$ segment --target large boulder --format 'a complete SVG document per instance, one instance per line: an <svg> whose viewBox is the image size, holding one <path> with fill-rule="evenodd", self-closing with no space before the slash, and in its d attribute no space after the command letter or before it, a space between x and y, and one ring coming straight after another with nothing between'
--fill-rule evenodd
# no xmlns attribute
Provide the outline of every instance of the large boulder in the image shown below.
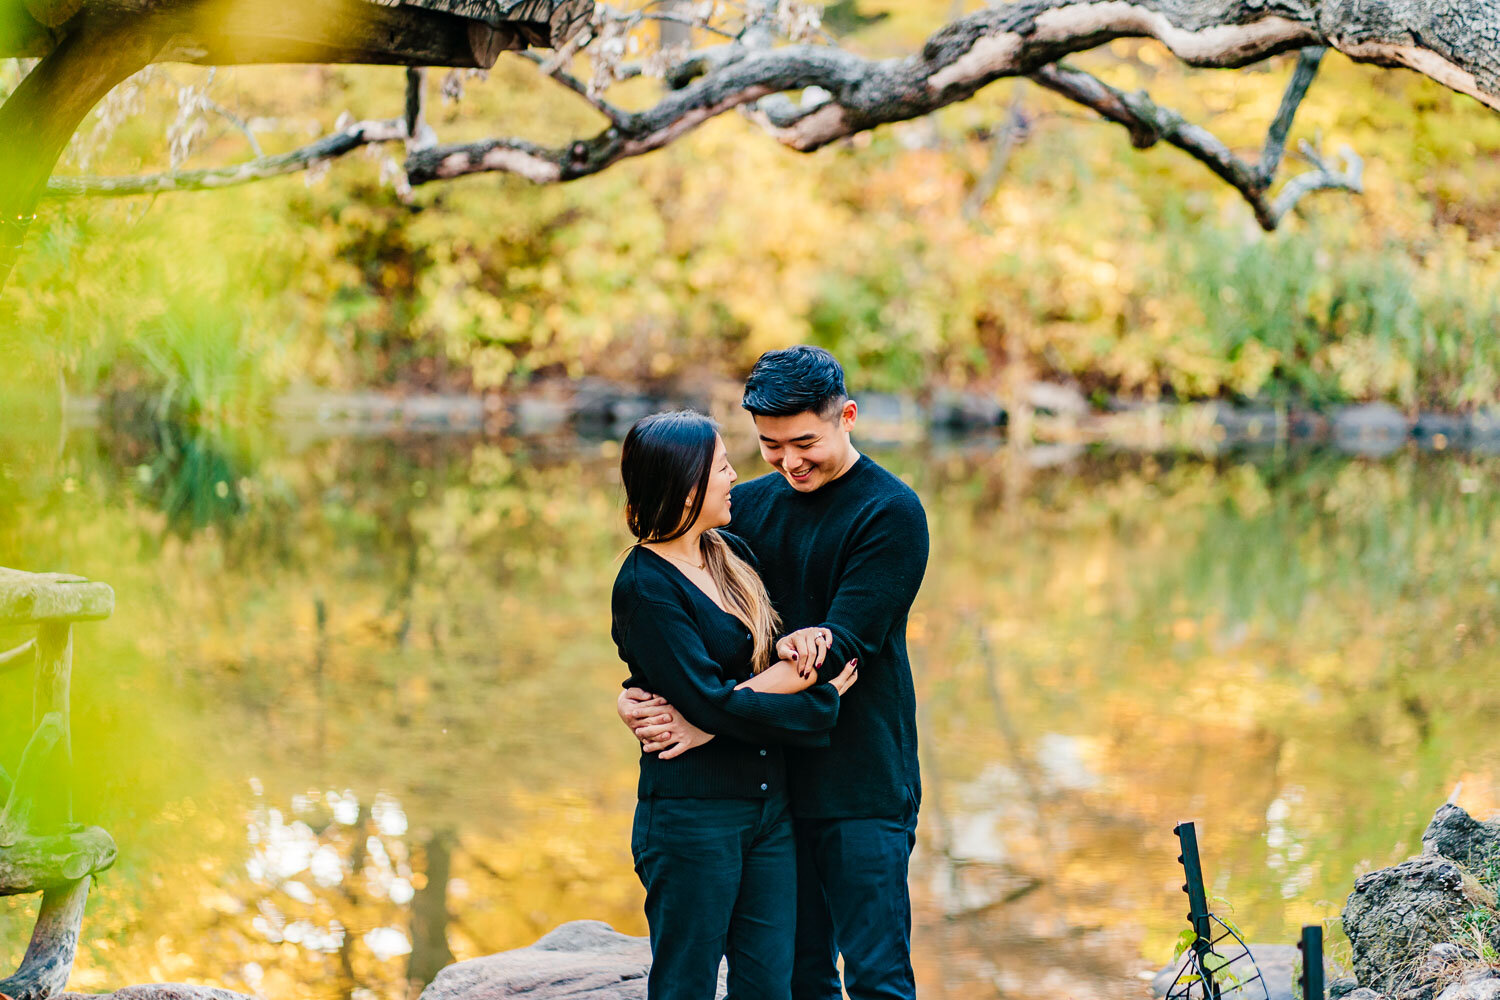
<svg viewBox="0 0 1500 1000"><path fill-rule="evenodd" d="M1434 946L1473 936L1467 929L1466 916L1477 908L1494 908L1495 896L1455 862L1440 856L1424 856L1359 877L1343 911L1342 924L1352 948L1353 971L1360 984L1386 994L1397 994L1416 985L1415 970Z"/></svg>
<svg viewBox="0 0 1500 1000"><path fill-rule="evenodd" d="M1461 808L1449 803L1439 808L1424 833L1422 839L1424 856L1445 858L1458 863L1474 874L1484 876L1492 864L1500 866L1500 821L1476 821Z"/></svg>
<svg viewBox="0 0 1500 1000"><path fill-rule="evenodd" d="M589 1000L645 1000L646 978L651 959L649 939L620 934L601 921L585 920L563 924L527 947L446 966L423 992L419 1000L497 1000L523 996L530 1000L559 1000L585 997ZM725 996L724 971L722 966L717 997Z"/></svg>

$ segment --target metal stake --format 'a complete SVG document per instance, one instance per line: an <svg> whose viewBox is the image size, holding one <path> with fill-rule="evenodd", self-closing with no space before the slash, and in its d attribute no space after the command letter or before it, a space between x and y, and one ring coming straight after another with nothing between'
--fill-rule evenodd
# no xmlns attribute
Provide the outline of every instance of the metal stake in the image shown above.
<svg viewBox="0 0 1500 1000"><path fill-rule="evenodd" d="M1323 955L1323 928L1319 925L1307 925L1302 928L1301 937L1298 947L1302 954L1302 973L1299 979L1302 989L1302 1000L1324 1000L1325 994Z"/></svg>
<svg viewBox="0 0 1500 1000"><path fill-rule="evenodd" d="M1222 992L1203 958L1212 950L1212 927L1194 823L1187 821L1178 824L1173 830L1180 840L1181 850L1178 860L1183 866L1186 878L1183 890L1188 896L1190 908L1188 918L1196 935L1193 948L1199 959L1199 970L1203 977L1204 996L1218 1000Z"/></svg>

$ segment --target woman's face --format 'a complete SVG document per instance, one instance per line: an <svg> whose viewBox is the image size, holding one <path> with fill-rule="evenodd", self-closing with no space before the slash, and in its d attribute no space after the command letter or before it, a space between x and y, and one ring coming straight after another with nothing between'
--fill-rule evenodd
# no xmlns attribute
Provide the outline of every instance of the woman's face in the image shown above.
<svg viewBox="0 0 1500 1000"><path fill-rule="evenodd" d="M730 489L737 480L737 476L729 460L723 440L716 435L715 448L710 475L706 487L704 501L697 524L699 528L705 529L724 526L730 523L731 517ZM693 502L689 496L689 506Z"/></svg>

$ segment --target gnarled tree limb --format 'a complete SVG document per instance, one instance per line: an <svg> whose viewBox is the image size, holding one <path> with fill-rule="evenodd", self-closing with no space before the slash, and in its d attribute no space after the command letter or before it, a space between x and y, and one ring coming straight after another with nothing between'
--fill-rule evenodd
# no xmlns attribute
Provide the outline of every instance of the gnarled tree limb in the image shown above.
<svg viewBox="0 0 1500 1000"><path fill-rule="evenodd" d="M1235 68L1299 47L1304 51L1258 164L1244 164L1210 134L1150 102L1077 77L1077 71L1050 70L1050 87L1128 126L1139 147L1165 139L1196 156L1250 199L1262 226L1274 226L1281 216L1263 196L1279 163L1292 116L1310 82L1323 46L1335 46L1357 60L1410 66L1493 107L1500 107L1500 47L1465 43L1465 39L1500 39L1500 10L1447 7L1391 0L1382 3L1254 4L1232 0L1103 0L1099 2L1033 0L984 10L960 19L933 36L918 56L878 62L828 47L798 46L756 50L736 43L694 54L667 77L678 88L653 107L569 147L549 149L514 138L434 147L407 164L413 184L487 171L510 171L540 182L570 180L600 171L616 161L660 147L708 118L735 107L748 106L770 134L792 148L807 152L880 124L918 117L967 97L997 78L1040 73L1062 56L1124 37L1155 37L1191 66ZM1357 188L1357 174L1320 168L1297 184L1297 191L1331 187ZM797 105L778 96L785 91L817 87L822 98Z"/></svg>
<svg viewBox="0 0 1500 1000"><path fill-rule="evenodd" d="M1333 48L1358 61L1410 68L1500 110L1500 4L1431 3L1426 0L1019 0L962 16L933 35L918 54L879 61L829 46L791 45L775 48L736 41L691 54L665 75L672 90L651 108L630 113L605 103L580 82L558 71L557 79L610 119L604 131L561 147L545 147L516 136L409 149L405 169L412 185L485 172L512 172L539 183L564 182L596 173L621 160L656 150L723 112L743 107L777 140L804 153L883 124L917 118L959 101L1005 77L1027 76L1127 127L1137 147L1165 141L1192 154L1245 196L1261 225L1271 229L1302 194L1322 188L1359 189L1357 161L1338 171L1312 153L1314 168L1269 202L1265 195L1280 161L1294 113L1318 64L1315 49ZM1258 162L1246 164L1210 133L1138 94L1125 94L1079 71L1055 66L1059 59L1123 38L1156 38L1185 63L1198 67L1237 68L1297 49L1305 50ZM59 181L48 190L55 194L121 194L209 188L300 170L338 153L311 156L305 149L220 170L183 172L144 178ZM561 61L552 59L543 69L560 70ZM802 90L801 103L784 95Z"/></svg>
<svg viewBox="0 0 1500 1000"><path fill-rule="evenodd" d="M71 972L90 883L89 877L82 877L64 887L47 891L44 895L42 907L27 950L16 973L0 982L0 992L17 1000L46 1000L65 986Z"/></svg>

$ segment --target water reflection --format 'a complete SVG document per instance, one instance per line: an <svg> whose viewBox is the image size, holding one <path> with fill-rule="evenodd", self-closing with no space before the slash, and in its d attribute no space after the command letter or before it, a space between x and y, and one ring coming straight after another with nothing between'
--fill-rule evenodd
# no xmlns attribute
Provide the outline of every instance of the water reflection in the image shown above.
<svg viewBox="0 0 1500 1000"><path fill-rule="evenodd" d="M204 981L279 997L409 997L446 962L528 943L562 920L590 917L641 934L640 891L627 857L635 755L609 704L620 670L607 637L607 587L623 544L613 440L322 439L293 454L275 442L162 446L95 436L33 442L6 429L0 488L0 564L71 570L112 582L121 598L114 620L79 629L74 702L81 813L112 830L122 854L91 906L75 990L170 978ZM1072 454L1045 468L982 439L878 453L922 492L933 524L933 564L912 624L927 789L914 868L916 958L923 996L1142 996L1141 970L1168 957L1184 911L1170 828L1178 818L1200 819L1208 877L1253 939L1289 941L1297 925L1337 913L1354 875L1413 851L1428 813L1459 780L1471 809L1496 806L1492 665L1499 648L1495 459L1402 453L1379 461L1270 453L1215 461ZM29 922L0 921L0 961L18 959ZM3 711L24 713L25 679L0 677ZM0 727L0 760L13 761L17 727ZM751 442L737 441L741 474L758 468Z"/></svg>

